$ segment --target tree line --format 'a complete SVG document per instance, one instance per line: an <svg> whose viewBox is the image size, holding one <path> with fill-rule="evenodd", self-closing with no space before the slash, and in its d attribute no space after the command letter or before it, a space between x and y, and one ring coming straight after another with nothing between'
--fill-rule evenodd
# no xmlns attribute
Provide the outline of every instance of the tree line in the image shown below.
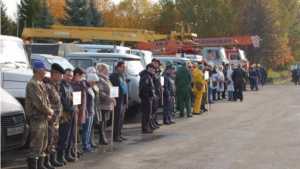
<svg viewBox="0 0 300 169"><path fill-rule="evenodd" d="M19 20L19 37L24 26L28 27L32 27L34 22L34 27L48 28L52 25L79 26L104 27L144 29L166 34L177 29L179 21L183 21L192 25L193 32L197 33L199 38L214 37L220 37L250 35L251 36L257 35L261 37L260 48L255 48L252 46L240 46L238 47L244 49L249 60L253 63L260 63L275 68L283 68L289 64L300 61L300 2L297 0L225 0L162 0L157 1L147 0L123 0L118 4L113 3L112 0L22 0L18 6ZM1 30L3 35L6 30L6 34L16 35L16 22L5 16L5 5L1 4ZM38 39L38 41L43 41L43 39Z"/></svg>

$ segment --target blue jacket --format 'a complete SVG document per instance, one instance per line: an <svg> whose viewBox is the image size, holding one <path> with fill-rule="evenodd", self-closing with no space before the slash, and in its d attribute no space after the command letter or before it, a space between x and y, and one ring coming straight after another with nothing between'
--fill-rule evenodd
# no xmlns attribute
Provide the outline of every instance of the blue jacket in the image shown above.
<svg viewBox="0 0 300 169"><path fill-rule="evenodd" d="M141 78L140 77L139 86L139 96L142 97L149 97L149 98L154 96L155 94L155 90L153 82L153 76L155 75L151 75L145 70L144 70L139 74Z"/></svg>
<svg viewBox="0 0 300 169"><path fill-rule="evenodd" d="M260 72L261 76L265 77L266 75L266 69L264 68L260 68Z"/></svg>
<svg viewBox="0 0 300 169"><path fill-rule="evenodd" d="M248 78L252 79L256 79L257 77L257 71L253 69L253 70L250 71L250 76L249 74L250 77Z"/></svg>
<svg viewBox="0 0 300 169"><path fill-rule="evenodd" d="M168 73L166 73L164 77L164 97L174 96L175 94L175 88L174 81Z"/></svg>
<svg viewBox="0 0 300 169"><path fill-rule="evenodd" d="M71 96L73 92L74 91L71 85L70 84L68 85L64 82L66 81L61 80L59 83L61 95L61 104L63 105L63 109L67 110L68 111L72 114L74 111L74 107L72 102L73 102L72 100L70 101L71 105L68 105L68 99L69 89L70 91Z"/></svg>

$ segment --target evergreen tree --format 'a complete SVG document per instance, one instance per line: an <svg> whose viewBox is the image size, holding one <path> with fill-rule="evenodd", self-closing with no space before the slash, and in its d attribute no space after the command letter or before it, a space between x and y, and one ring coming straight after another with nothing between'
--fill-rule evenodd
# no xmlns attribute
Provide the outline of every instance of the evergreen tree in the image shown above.
<svg viewBox="0 0 300 169"><path fill-rule="evenodd" d="M94 0L90 0L89 4L90 20L90 25L93 27L103 27L105 26L105 22L102 21L102 16L97 9L95 5Z"/></svg>
<svg viewBox="0 0 300 169"><path fill-rule="evenodd" d="M0 1L1 19L1 34L4 35L13 35L13 27L12 22L7 15L6 11L6 7L2 0Z"/></svg>
<svg viewBox="0 0 300 169"><path fill-rule="evenodd" d="M37 21L35 25L35 27L40 28L49 28L54 24L54 20L52 15L49 10L49 8L47 4L46 0L43 0L41 7L41 11L37 19ZM38 38L34 38L34 42L39 43L53 43L57 41L58 40L52 39Z"/></svg>
<svg viewBox="0 0 300 169"><path fill-rule="evenodd" d="M21 0L20 6L19 4L18 7L18 11L20 19L19 20L19 36L21 36L24 26L25 20L26 22L26 27L32 27L32 24L36 22L38 18L40 11L41 5L41 1L39 0Z"/></svg>
<svg viewBox="0 0 300 169"><path fill-rule="evenodd" d="M65 26L91 26L90 23L91 23L90 18L90 11L88 5L87 0L65 0L66 4L67 5L63 7L65 12L66 12L66 16L63 18L58 18L59 23L60 23Z"/></svg>

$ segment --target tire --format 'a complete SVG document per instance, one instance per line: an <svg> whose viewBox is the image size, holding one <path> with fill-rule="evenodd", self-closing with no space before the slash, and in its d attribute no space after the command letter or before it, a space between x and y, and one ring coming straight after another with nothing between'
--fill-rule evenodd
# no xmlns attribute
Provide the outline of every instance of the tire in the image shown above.
<svg viewBox="0 0 300 169"><path fill-rule="evenodd" d="M126 110L125 114L125 118L132 118L136 116L137 114L141 112L141 106L140 105L136 105L131 107L130 107Z"/></svg>

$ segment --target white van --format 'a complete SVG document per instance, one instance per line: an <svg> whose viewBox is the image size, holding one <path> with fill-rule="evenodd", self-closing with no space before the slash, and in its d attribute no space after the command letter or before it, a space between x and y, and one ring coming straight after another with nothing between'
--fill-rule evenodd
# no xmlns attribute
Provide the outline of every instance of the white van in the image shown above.
<svg viewBox="0 0 300 169"><path fill-rule="evenodd" d="M64 69L65 69L69 68L73 70L74 69L73 65L69 63L66 59L59 56L55 56L46 54L31 54L30 61L31 66L33 66L33 63L36 61L41 61L45 63L47 68L48 73L51 69L51 65L54 63L56 63L60 65Z"/></svg>
<svg viewBox="0 0 300 169"><path fill-rule="evenodd" d="M131 52L133 54L141 57L141 60L144 67L146 67L146 65L152 62L153 57L153 53L151 51L141 50L136 49L132 49Z"/></svg>

